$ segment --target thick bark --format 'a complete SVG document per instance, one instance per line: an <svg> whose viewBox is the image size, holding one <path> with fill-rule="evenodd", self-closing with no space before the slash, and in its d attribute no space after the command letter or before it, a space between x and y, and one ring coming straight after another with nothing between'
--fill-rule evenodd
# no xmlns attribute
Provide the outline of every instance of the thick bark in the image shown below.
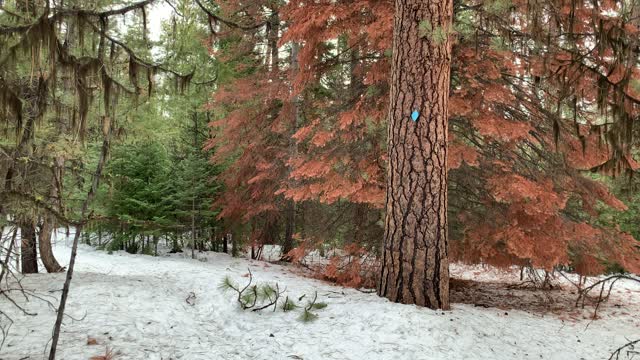
<svg viewBox="0 0 640 360"><path fill-rule="evenodd" d="M23 274L38 273L37 253L36 246L36 238L35 225L30 221L25 221L20 224L21 236L21 258L22 268L21 270Z"/></svg>
<svg viewBox="0 0 640 360"><path fill-rule="evenodd" d="M447 232L447 147L448 97L450 77L451 46L450 33L452 17L452 0L395 0L395 10L388 148L389 165L387 183L386 217L381 277L377 289L378 294L392 301L444 309L449 309L449 280ZM412 117L414 111L419 115L415 121Z"/></svg>
<svg viewBox="0 0 640 360"><path fill-rule="evenodd" d="M41 260L48 273L62 272L64 269L57 261L53 254L52 249L51 239L54 228L53 224L54 224L53 218L50 216L45 216L39 233L38 242Z"/></svg>
<svg viewBox="0 0 640 360"><path fill-rule="evenodd" d="M42 226L40 229L38 241L41 260L48 273L61 272L65 270L57 261L52 251L51 239L55 226L55 218L49 214L44 214ZM57 156L55 159L51 184L50 196L55 203L54 207L63 214L64 208L62 198L64 171L64 166L65 160L63 156Z"/></svg>

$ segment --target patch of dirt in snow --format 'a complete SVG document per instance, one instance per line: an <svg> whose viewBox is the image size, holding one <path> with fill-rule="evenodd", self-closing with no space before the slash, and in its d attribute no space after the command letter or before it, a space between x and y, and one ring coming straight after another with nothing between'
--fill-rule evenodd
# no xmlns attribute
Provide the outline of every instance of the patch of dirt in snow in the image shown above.
<svg viewBox="0 0 640 360"><path fill-rule="evenodd" d="M510 301L503 300L500 304L488 302L497 295L508 299L510 294L468 282L465 287L471 291L466 297L493 307L487 308L473 304L453 304L453 311L445 312L392 303L373 294L367 294L295 275L286 267L241 259L213 253L199 254L199 260L184 259L181 254L159 257L116 253L112 255L81 246L67 309L69 316L63 326L58 359L73 360L104 354L106 348L112 349L117 359L307 359L493 359L601 359L631 338L640 338L640 287L623 285L612 300L623 307L608 306L602 312L602 318L593 322L578 317L570 322L554 314L498 309ZM226 274L242 284L248 267L257 281L278 282L293 297L318 292L319 300L328 303L328 308L318 311L319 319L307 324L299 322L297 313L239 311L232 294L225 294L217 287ZM14 298L37 316L25 316L0 298L0 307L11 315L15 322L0 355L1 360L42 359L49 339L56 314L46 303L33 299ZM22 282L25 287L45 296L58 296L65 274L40 274L27 276ZM54 249L61 263L68 263L69 249L61 243ZM485 281L503 281L495 276L483 275ZM89 338L95 339L98 345L87 345Z"/></svg>
<svg viewBox="0 0 640 360"><path fill-rule="evenodd" d="M455 303L472 305L476 307L493 308L508 310L518 310L536 314L552 313L566 315L571 318L588 317L593 315L593 308L578 309L575 305L578 294L564 288L548 289L538 289L526 287L515 287L511 284L502 282L481 282L469 280L451 279L451 301Z"/></svg>
<svg viewBox="0 0 640 360"><path fill-rule="evenodd" d="M603 317L627 316L634 313L640 313L640 283L634 282L620 281L616 283L611 292L609 299L600 303L597 313L595 310L599 299L600 286L591 291L585 299L583 308L582 303L577 307L578 292L575 285L578 281L577 276L569 274L564 276L554 275L552 281L553 289L542 289L532 286L530 282L520 280L520 272L516 268L504 270L480 265L469 266L458 264L453 264L451 274L451 302L472 305L477 307L494 308L509 310L519 310L539 315L556 314L560 320L591 320ZM594 277L585 285L589 285L606 277ZM606 296L609 286L607 282L604 293Z"/></svg>

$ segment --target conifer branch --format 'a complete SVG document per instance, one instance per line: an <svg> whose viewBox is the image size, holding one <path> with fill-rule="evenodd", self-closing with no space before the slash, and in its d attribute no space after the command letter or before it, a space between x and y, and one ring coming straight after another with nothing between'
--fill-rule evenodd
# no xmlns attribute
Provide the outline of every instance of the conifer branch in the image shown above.
<svg viewBox="0 0 640 360"><path fill-rule="evenodd" d="M266 25L269 21L264 21L259 23L248 25L239 24L221 17L215 14L202 4L201 0L194 0L200 9L206 13L209 17L214 19L219 22L231 28L243 30L254 30L261 27Z"/></svg>

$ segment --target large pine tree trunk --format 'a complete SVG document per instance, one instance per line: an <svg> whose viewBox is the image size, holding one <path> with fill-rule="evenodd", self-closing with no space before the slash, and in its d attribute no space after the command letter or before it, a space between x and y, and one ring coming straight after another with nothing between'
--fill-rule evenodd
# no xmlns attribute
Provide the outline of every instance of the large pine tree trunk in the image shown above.
<svg viewBox="0 0 640 360"><path fill-rule="evenodd" d="M449 36L452 18L452 0L395 0L395 10L388 148L389 164L387 184L386 218L381 277L376 292L392 301L444 309L449 309L449 280L447 234L447 149L448 97L450 77L451 43ZM411 118L414 111L419 114L416 122Z"/></svg>
<svg viewBox="0 0 640 360"><path fill-rule="evenodd" d="M25 221L20 224L21 236L21 254L22 272L23 274L38 273L37 253L36 246L36 235L34 222L29 221Z"/></svg>
<svg viewBox="0 0 640 360"><path fill-rule="evenodd" d="M54 230L54 222L51 216L45 215L42 226L39 233L38 242L41 260L48 273L62 272L64 269L57 261L53 254L51 240L52 234Z"/></svg>

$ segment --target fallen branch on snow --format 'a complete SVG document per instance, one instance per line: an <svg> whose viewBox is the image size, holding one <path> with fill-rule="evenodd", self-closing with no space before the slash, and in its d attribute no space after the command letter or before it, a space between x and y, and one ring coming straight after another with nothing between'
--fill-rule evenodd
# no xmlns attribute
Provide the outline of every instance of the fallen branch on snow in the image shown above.
<svg viewBox="0 0 640 360"><path fill-rule="evenodd" d="M273 285L265 283L263 284L254 284L252 271L249 269L247 276L248 280L247 284L243 287L232 281L229 277L225 277L219 287L224 291L230 291L236 293L236 300L243 310L251 310L255 312L271 308L275 312L280 307L284 313L301 307L304 310L299 319L305 322L314 320L319 316L311 311L313 309L320 309L325 308L328 304L321 302L317 302L318 293L315 292L314 298L303 307L297 304L287 296L280 302L286 292L286 288L281 291L278 282ZM299 303L307 295L305 294L298 299Z"/></svg>
<svg viewBox="0 0 640 360"><path fill-rule="evenodd" d="M623 354L623 350L627 349L625 352L629 359L636 355L640 355L640 351L635 350L635 345L640 343L640 339L637 340L628 342L614 351L609 358L609 360L619 360L621 355Z"/></svg>

